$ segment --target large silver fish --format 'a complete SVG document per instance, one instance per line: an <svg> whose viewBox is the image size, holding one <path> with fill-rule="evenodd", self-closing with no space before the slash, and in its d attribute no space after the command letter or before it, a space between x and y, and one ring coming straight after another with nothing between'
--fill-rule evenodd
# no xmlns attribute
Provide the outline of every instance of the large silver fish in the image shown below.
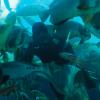
<svg viewBox="0 0 100 100"><path fill-rule="evenodd" d="M44 6L45 5L35 4L29 4L31 5L27 5L17 10L16 13L17 16L34 16L39 15L41 18L43 14L47 9L48 11L48 7Z"/></svg>
<svg viewBox="0 0 100 100"><path fill-rule="evenodd" d="M37 70L37 72L42 71L42 70L38 68L38 69L34 66L22 63L16 62L9 62L7 63L2 63L0 66L0 67L2 71L3 75L7 75L11 78L9 79L19 79L24 77L32 73L32 72L36 72Z"/></svg>
<svg viewBox="0 0 100 100"><path fill-rule="evenodd" d="M77 16L77 10L76 12L77 8L77 7L79 3L79 1L77 0L61 0L57 1L55 0L49 5L51 6L47 7L43 5L39 4L35 4L27 5L23 7L22 6L20 10L19 8L16 12L18 16L32 16L39 15L39 16L43 22L44 21L45 21L50 14L51 19L50 17L50 20L51 22L56 24L57 23L68 18L68 19L71 18L75 16ZM70 7L70 11L69 9ZM63 8L63 12L62 10Z"/></svg>
<svg viewBox="0 0 100 100"><path fill-rule="evenodd" d="M50 20L53 24L57 24L62 21L66 19L69 19L78 15L77 11L77 7L79 4L79 0L61 0L57 1L55 0L50 4L49 11L50 16Z"/></svg>
<svg viewBox="0 0 100 100"><path fill-rule="evenodd" d="M70 34L69 39L76 38L74 37L78 37L82 40L79 42L83 42L91 37L90 33L91 35L90 31L88 31L87 27L86 27L83 25L77 22L69 20L69 21L66 22L60 25L56 26L56 32L58 36L63 37L61 36L66 37L67 36L68 37L69 32Z"/></svg>
<svg viewBox="0 0 100 100"><path fill-rule="evenodd" d="M50 4L48 12L49 16L50 14L50 19L51 23L55 24L59 24L61 22L65 20L67 20L76 16L81 16L84 20L85 21L89 21L92 17L92 15L99 11L100 11L100 1L98 0L61 0L57 1L55 0Z"/></svg>
<svg viewBox="0 0 100 100"><path fill-rule="evenodd" d="M94 45L92 44L87 43L83 44L76 49L76 52L75 50L78 59L76 63L79 64L80 68L84 69L88 71L92 74L94 75L92 76L94 76L98 79L100 79L100 48L97 47L95 43Z"/></svg>

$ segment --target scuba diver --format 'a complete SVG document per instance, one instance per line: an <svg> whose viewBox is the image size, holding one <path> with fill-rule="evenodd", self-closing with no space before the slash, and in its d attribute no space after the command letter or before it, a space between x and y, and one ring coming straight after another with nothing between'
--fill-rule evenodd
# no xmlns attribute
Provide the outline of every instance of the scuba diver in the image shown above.
<svg viewBox="0 0 100 100"><path fill-rule="evenodd" d="M26 50L26 52L24 49L25 54L23 56L21 55L22 58L20 60L28 63L32 63L32 60L34 56L35 55L40 58L40 60L44 63L48 63L53 61L58 64L63 64L67 62L67 63L70 61L67 61L61 57L60 58L60 54L59 56L60 52L68 51L70 53L74 53L70 44L69 43L66 47L66 42L65 44L66 39L65 37L61 37L61 39L59 36L55 35L51 36L51 34L49 34L48 30L45 24L41 22L36 22L38 23L33 24L32 29L32 39L30 43L29 42L29 46Z"/></svg>
<svg viewBox="0 0 100 100"><path fill-rule="evenodd" d="M60 76L60 80L61 78L62 80L61 76L62 77L64 76L64 77L63 79L66 79L67 81L67 77L68 77L65 68L67 66L63 66L63 65L71 63L69 60L67 60L63 59L60 55L60 53L65 51L66 52L74 54L72 53L74 53L72 48L70 44L68 43L66 46L66 38L64 37L57 36L57 34L51 35L48 31L47 27L46 26L43 22L35 22L37 23L33 24L32 29L32 36L30 40L29 44L27 48L20 48L19 53L20 54L15 54L19 56L16 56L15 61L18 61L34 65L33 59L35 55L42 61L43 66L42 66L44 71L47 70L49 70L50 73L52 78L53 78L53 80L55 79L58 83L55 82L54 84L58 86L55 87L59 88L59 91L63 91L59 93L57 90L57 92L60 94L61 93L61 94L61 98L65 97L63 96L62 95L66 94L65 93L64 88L66 83L63 83L59 82L59 80L56 75L59 74ZM59 73L55 73L56 70L59 69L60 67L62 73L63 71L63 74L61 75ZM52 65L52 63L53 62L56 64ZM55 88L51 86L51 88L55 89ZM49 77L47 76L44 74L45 77ZM48 75L50 74L47 71ZM57 65L56 66L56 67L53 66ZM64 82L66 82L65 80ZM60 99L62 100L64 99L62 99ZM58 68L57 67L58 65ZM68 70L68 67L67 68Z"/></svg>

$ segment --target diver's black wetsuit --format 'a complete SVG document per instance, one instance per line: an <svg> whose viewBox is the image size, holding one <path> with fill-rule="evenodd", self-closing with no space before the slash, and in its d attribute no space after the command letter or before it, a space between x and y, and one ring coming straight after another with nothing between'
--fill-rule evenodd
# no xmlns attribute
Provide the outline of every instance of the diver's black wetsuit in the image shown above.
<svg viewBox="0 0 100 100"><path fill-rule="evenodd" d="M43 44L38 44L40 45L36 44L38 43L30 42L29 47L25 50L24 48L24 51L23 56L21 52L22 57L21 55L20 60L21 61L28 63L31 63L33 58L33 55L35 55L39 57L43 63L48 63L53 61L57 64L62 64L69 63L69 61L65 61L64 59L59 56L59 53L66 51L67 52L73 53L73 51L70 44L69 44L65 47L64 48L64 44L60 42L61 43L56 44L54 43L52 38L50 39L49 37L49 41Z"/></svg>
<svg viewBox="0 0 100 100"><path fill-rule="evenodd" d="M38 35L34 35L34 40L29 43L29 47L25 50L24 51L23 56L21 52L22 57L21 55L20 60L21 61L28 63L31 63L33 58L33 55L35 55L39 57L43 63L48 63L53 61L58 64L62 64L69 63L69 61L65 61L64 59L59 56L59 53L66 51L67 52L74 53L70 44L65 45L65 36L63 39L56 36L53 36L53 38L50 34L46 33L48 34L43 34L43 31L42 34L44 35L41 35L41 30L39 34L38 32ZM54 39L58 40L58 43L56 43L55 44ZM40 34L40 38L39 36Z"/></svg>

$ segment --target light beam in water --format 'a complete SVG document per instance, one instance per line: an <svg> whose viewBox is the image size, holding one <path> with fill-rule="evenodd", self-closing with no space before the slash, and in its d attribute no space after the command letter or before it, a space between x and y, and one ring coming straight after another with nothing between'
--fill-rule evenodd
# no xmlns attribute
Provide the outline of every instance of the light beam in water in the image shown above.
<svg viewBox="0 0 100 100"><path fill-rule="evenodd" d="M1 8L0 6L2 13L1 11L0 19L5 18L9 12L6 8L4 4L3 0L1 0Z"/></svg>
<svg viewBox="0 0 100 100"><path fill-rule="evenodd" d="M10 6L12 9L16 9L17 6L19 2L19 0L9 0Z"/></svg>

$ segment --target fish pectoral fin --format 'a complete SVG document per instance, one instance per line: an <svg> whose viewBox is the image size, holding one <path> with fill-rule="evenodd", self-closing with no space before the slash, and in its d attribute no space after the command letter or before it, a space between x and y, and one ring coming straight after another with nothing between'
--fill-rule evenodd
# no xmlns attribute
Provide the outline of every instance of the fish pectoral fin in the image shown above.
<svg viewBox="0 0 100 100"><path fill-rule="evenodd" d="M72 62L74 62L76 60L76 56L70 53L66 52L62 52L58 55L60 55L60 57L66 60L68 60Z"/></svg>

